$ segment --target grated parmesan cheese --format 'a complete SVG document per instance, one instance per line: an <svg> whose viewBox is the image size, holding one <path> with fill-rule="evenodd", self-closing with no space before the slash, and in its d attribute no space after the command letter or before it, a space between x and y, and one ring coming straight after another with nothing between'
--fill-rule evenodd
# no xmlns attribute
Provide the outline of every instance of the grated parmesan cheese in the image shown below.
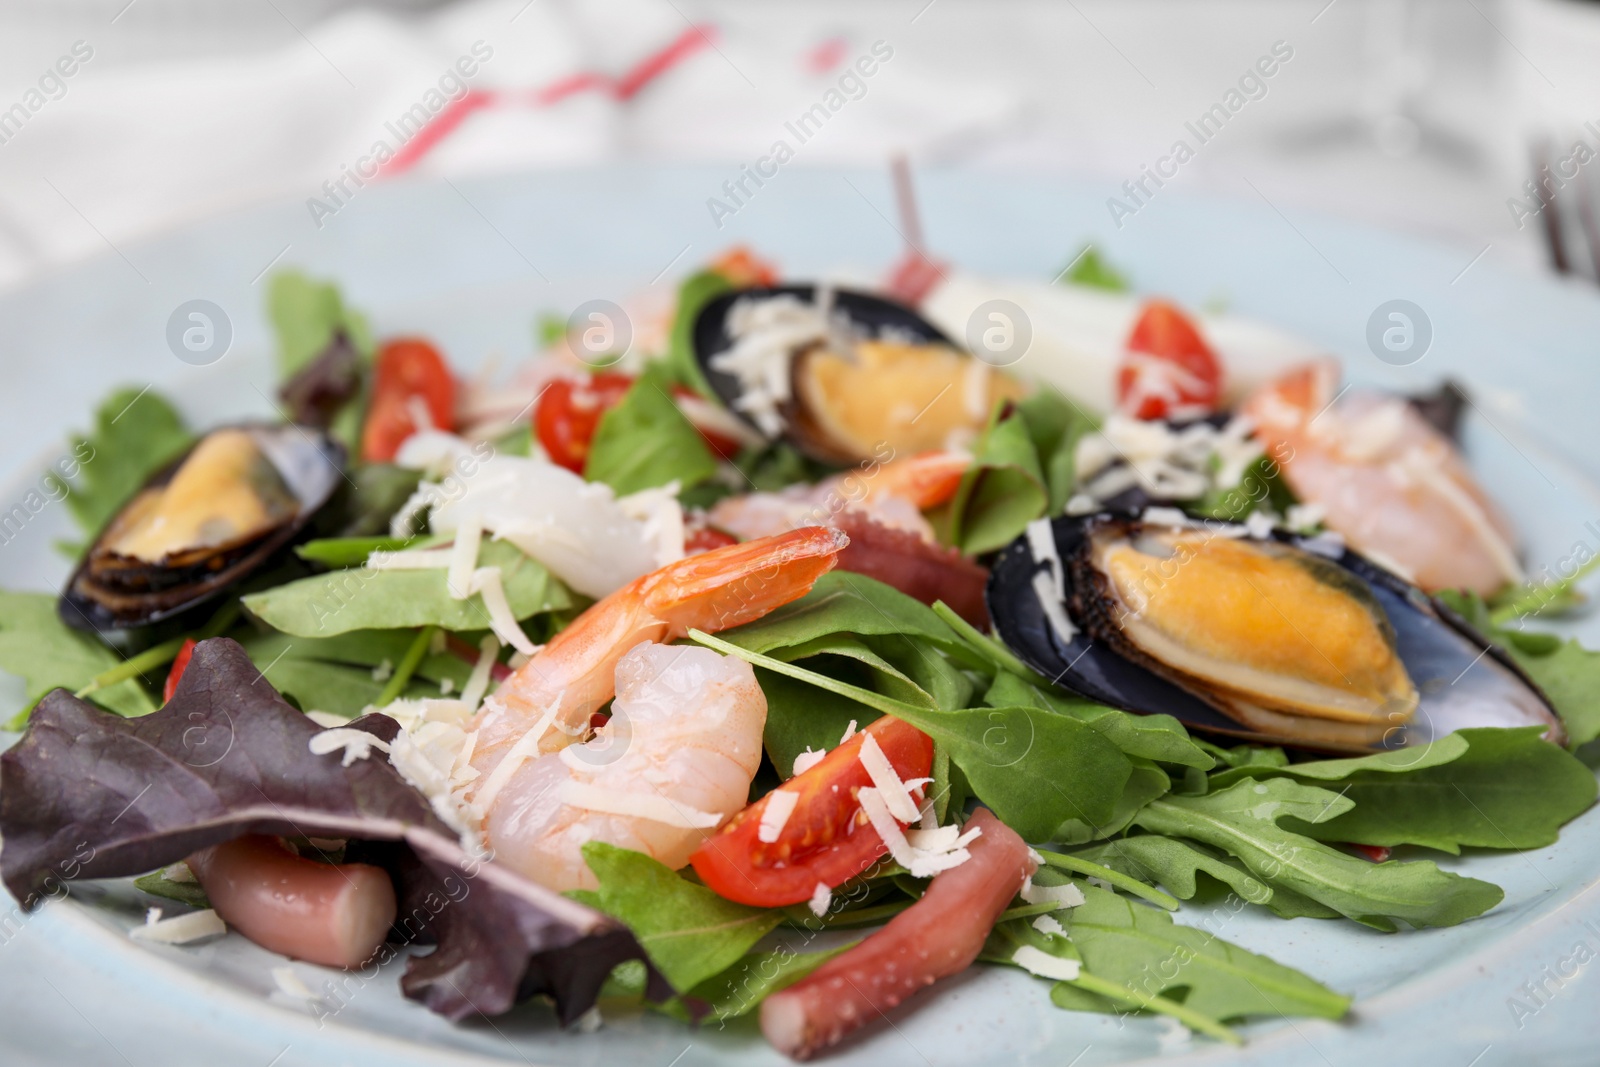
<svg viewBox="0 0 1600 1067"><path fill-rule="evenodd" d="M872 734L865 733L857 758L866 770L874 785L884 800L889 811L897 821L904 823L916 822L920 816L919 808Z"/></svg>
<svg viewBox="0 0 1600 1067"><path fill-rule="evenodd" d="M784 827L798 804L799 794L780 788L768 795L758 828L757 836L759 841L765 843L773 843L777 841Z"/></svg>
<svg viewBox="0 0 1600 1067"><path fill-rule="evenodd" d="M846 730L841 738L840 745L848 742L854 736L857 731L857 720L851 719Z"/></svg>
<svg viewBox="0 0 1600 1067"><path fill-rule="evenodd" d="M315 755L324 755L342 751L341 765L348 768L355 762L369 757L374 748L386 753L390 752L390 745L367 731L349 727L336 727L313 735L309 742L309 750Z"/></svg>
<svg viewBox="0 0 1600 1067"><path fill-rule="evenodd" d="M292 999L300 1001L313 1001L318 999L317 994L309 988L292 967L280 966L271 969L269 973L273 980L277 991Z"/></svg>
<svg viewBox="0 0 1600 1067"><path fill-rule="evenodd" d="M965 846L980 835L978 827L952 838L940 833L955 827L911 831L910 838L895 820L882 793L873 786L858 790L857 798L870 823L887 846L894 860L909 871L913 877L926 878L960 865L971 857ZM923 848L913 843L913 839L936 847Z"/></svg>
<svg viewBox="0 0 1600 1067"><path fill-rule="evenodd" d="M458 600L468 599L472 592L471 586L481 545L483 526L481 513L473 511L464 515L457 526L454 543L450 551L450 560L447 572L446 586L452 598Z"/></svg>
<svg viewBox="0 0 1600 1067"><path fill-rule="evenodd" d="M1054 956L1032 945L1025 945L1016 949L1011 958L1011 962L1036 976L1058 980L1074 980L1079 977L1081 969L1081 961Z"/></svg>
<svg viewBox="0 0 1600 1067"><path fill-rule="evenodd" d="M827 756L827 750L813 751L808 747L804 752L796 756L793 765L792 772L793 776L799 776L818 764Z"/></svg>
<svg viewBox="0 0 1600 1067"><path fill-rule="evenodd" d="M491 673L500 649L500 643L493 634L483 636L479 644L479 656L470 672L461 696L461 701L469 707L476 709L487 692L491 677Z"/></svg>
<svg viewBox="0 0 1600 1067"><path fill-rule="evenodd" d="M1086 901L1082 891L1070 882L1055 886L1035 886L1030 875L1019 894L1026 903L1035 904L1054 902L1057 909L1081 906Z"/></svg>
<svg viewBox="0 0 1600 1067"><path fill-rule="evenodd" d="M1062 925L1054 916L1046 914L1038 916L1031 925L1035 929L1049 937L1060 935L1065 935L1065 929Z"/></svg>
<svg viewBox="0 0 1600 1067"><path fill-rule="evenodd" d="M1276 525L1274 516L1270 512L1263 510L1258 510L1251 513L1245 520L1245 526L1249 537L1255 540L1266 540L1270 538Z"/></svg>
<svg viewBox="0 0 1600 1067"><path fill-rule="evenodd" d="M1031 585L1045 615L1060 641L1064 644L1070 644L1076 636L1078 631L1066 612L1064 602L1059 595L1048 571L1039 571L1033 575Z"/></svg>
<svg viewBox="0 0 1600 1067"><path fill-rule="evenodd" d="M644 793L612 789L569 779L561 783L556 790L557 798L567 804L590 811L641 818L671 826L687 829L711 829L719 825L723 818L719 813L702 811L674 802L661 793Z"/></svg>
<svg viewBox="0 0 1600 1067"><path fill-rule="evenodd" d="M131 939L171 945L182 945L225 934L227 930L226 926L214 910L207 909L135 927L128 932Z"/></svg>
<svg viewBox="0 0 1600 1067"><path fill-rule="evenodd" d="M824 883L819 882L809 901L809 909L819 918L824 917L831 908L832 890Z"/></svg>
<svg viewBox="0 0 1600 1067"><path fill-rule="evenodd" d="M504 642L529 655L534 653L535 647L522 630L510 608L501 578L500 567L485 567L474 570L469 585L469 592L480 594L490 617L491 630Z"/></svg>

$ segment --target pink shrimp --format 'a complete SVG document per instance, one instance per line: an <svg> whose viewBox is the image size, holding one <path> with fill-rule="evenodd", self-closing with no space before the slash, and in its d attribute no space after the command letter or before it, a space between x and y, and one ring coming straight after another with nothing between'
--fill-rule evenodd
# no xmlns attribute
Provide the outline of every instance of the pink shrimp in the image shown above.
<svg viewBox="0 0 1600 1067"><path fill-rule="evenodd" d="M615 671L622 657L641 642L670 643L694 628L712 632L749 622L805 594L820 576L830 570L849 539L835 530L811 527L690 556L643 576L592 605L522 666L487 700L477 722L477 734L471 762L481 775L489 776L508 750L550 713L542 735L537 739L539 752L559 751L588 732L590 719L616 692Z"/></svg>
<svg viewBox="0 0 1600 1067"><path fill-rule="evenodd" d="M1324 524L1344 537L1352 548L1406 575L1427 591L1460 588L1488 595L1522 578L1510 525L1472 475L1453 443L1435 430L1403 399L1378 393L1353 391L1337 396L1338 366L1331 360L1298 367L1250 396L1241 409L1254 421L1256 435L1279 462L1290 487L1302 501L1322 507Z"/></svg>
<svg viewBox="0 0 1600 1067"><path fill-rule="evenodd" d="M708 516L710 524L746 540L808 525L833 525L841 513L848 510L863 512L882 525L911 532L932 543L933 531L921 511L940 505L954 496L973 457L960 451L936 451L891 460L829 477L813 486L792 486L776 493L757 492L726 498L714 505Z"/></svg>

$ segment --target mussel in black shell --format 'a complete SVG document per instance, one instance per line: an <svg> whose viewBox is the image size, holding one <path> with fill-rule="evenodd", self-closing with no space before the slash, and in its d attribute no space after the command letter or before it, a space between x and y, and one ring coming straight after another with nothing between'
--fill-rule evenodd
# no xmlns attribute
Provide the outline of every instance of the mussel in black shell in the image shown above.
<svg viewBox="0 0 1600 1067"><path fill-rule="evenodd" d="M1097 702L1136 712L1169 714L1200 730L1325 751L1364 752L1424 743L1463 727L1539 725L1551 741L1564 742L1563 728L1543 692L1500 651L1449 609L1413 585L1336 543L1279 531L1259 540L1233 524L1146 522L1129 513L1103 513L1038 522L1002 552L987 587L988 606L997 634L1025 663L1058 685Z"/></svg>
<svg viewBox="0 0 1600 1067"><path fill-rule="evenodd" d="M700 370L719 399L768 439L786 439L812 458L843 466L883 456L886 448L901 456L963 444L981 429L995 400L1022 396L1022 386L989 364L971 356L910 308L871 294L807 285L731 290L706 303L693 324L693 347Z"/></svg>
<svg viewBox="0 0 1600 1067"><path fill-rule="evenodd" d="M169 619L217 595L249 575L290 542L333 495L343 476L344 449L324 433L298 425L242 425L215 429L151 479L125 503L97 537L60 597L59 615L69 626L99 632L133 629Z"/></svg>

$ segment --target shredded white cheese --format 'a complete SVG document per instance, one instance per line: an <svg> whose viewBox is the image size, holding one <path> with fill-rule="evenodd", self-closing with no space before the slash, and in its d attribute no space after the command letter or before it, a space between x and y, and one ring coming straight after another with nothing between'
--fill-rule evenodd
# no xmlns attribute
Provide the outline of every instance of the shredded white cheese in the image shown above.
<svg viewBox="0 0 1600 1067"><path fill-rule="evenodd" d="M483 637L479 645L479 657L475 662L462 691L461 701L470 707L476 709L487 692L491 677L491 673L500 649L500 643L492 633Z"/></svg>
<svg viewBox="0 0 1600 1067"><path fill-rule="evenodd" d="M810 910L819 918L825 916L831 908L832 890L824 883L819 882L808 903Z"/></svg>
<svg viewBox="0 0 1600 1067"><path fill-rule="evenodd" d="M917 805L873 735L865 732L858 754L858 758L895 819L904 823L914 822L921 816Z"/></svg>
<svg viewBox="0 0 1600 1067"><path fill-rule="evenodd" d="M146 925L150 926L155 924L161 920L164 910L160 907L151 907L147 909L145 921Z"/></svg>
<svg viewBox="0 0 1600 1067"><path fill-rule="evenodd" d="M1310 532L1323 522L1326 512L1324 506L1318 502L1300 504L1293 504L1288 507L1285 523L1290 530L1297 532Z"/></svg>
<svg viewBox="0 0 1600 1067"><path fill-rule="evenodd" d="M1257 540L1266 540L1270 538L1276 525L1274 516L1270 512L1263 510L1258 510L1251 513L1246 519L1244 524L1250 538Z"/></svg>
<svg viewBox="0 0 1600 1067"><path fill-rule="evenodd" d="M1109 416L1099 433L1086 435L1078 444L1074 458L1085 501L1069 501L1068 514L1082 514L1136 486L1155 499L1188 500L1200 497L1209 489L1228 490L1238 485L1249 468L1265 453L1252 435L1253 425L1244 417L1236 417L1220 430L1205 422L1195 422L1178 430L1161 421L1142 421L1119 414Z"/></svg>
<svg viewBox="0 0 1600 1067"><path fill-rule="evenodd" d="M483 529L482 515L477 512L469 512L462 517L456 529L454 543L451 549L446 581L447 589L454 600L465 600L472 594L471 586L481 545Z"/></svg>
<svg viewBox="0 0 1600 1067"><path fill-rule="evenodd" d="M661 793L644 793L612 789L570 779L558 785L556 797L563 802L586 810L638 818L686 829L711 829L719 825L723 817L718 813L702 811L674 802Z"/></svg>
<svg viewBox="0 0 1600 1067"><path fill-rule="evenodd" d="M966 846L980 834L978 828L951 838L943 832L956 829L952 827L912 831L909 837L896 821L880 791L872 786L858 790L857 798L870 823L888 848L892 857L915 877L926 878L960 865L971 857ZM913 837L925 847L913 843Z"/></svg>
<svg viewBox="0 0 1600 1067"><path fill-rule="evenodd" d="M1048 518L1040 518L1027 524L1025 532L1031 555L1035 563L1048 565L1057 596L1065 598L1065 580L1063 564L1059 554L1051 523Z"/></svg>
<svg viewBox="0 0 1600 1067"><path fill-rule="evenodd" d="M851 719L840 741L841 745L848 741L854 736L857 731L857 720Z"/></svg>
<svg viewBox="0 0 1600 1067"><path fill-rule="evenodd" d="M1030 876L1025 882L1020 893L1021 898L1028 904L1054 903L1058 909L1081 906L1086 900L1081 890L1069 882L1056 886L1036 886Z"/></svg>
<svg viewBox="0 0 1600 1067"><path fill-rule="evenodd" d="M798 804L799 797L797 793L780 788L772 792L767 799L758 828L757 836L759 841L765 843L773 843L777 841L784 827Z"/></svg>
<svg viewBox="0 0 1600 1067"><path fill-rule="evenodd" d="M1030 945L1025 945L1016 949L1011 958L1013 963L1036 976L1059 980L1074 980L1079 977L1081 969L1081 961L1054 956Z"/></svg>
<svg viewBox="0 0 1600 1067"><path fill-rule="evenodd" d="M1299 542L1299 547L1306 551L1335 560L1342 558L1346 546L1343 536L1333 531L1325 531ZM1369 551L1368 556L1372 555Z"/></svg>
<svg viewBox="0 0 1600 1067"><path fill-rule="evenodd" d="M791 359L796 351L818 345L839 352L852 352L856 338L846 317L833 314L831 290L818 285L814 304L790 295L742 299L731 305L725 321L733 345L709 359L711 368L734 376L740 382L740 395L733 407L748 414L767 437L779 437L784 427L781 409L792 397Z"/></svg>
<svg viewBox="0 0 1600 1067"><path fill-rule="evenodd" d="M186 862L180 861L160 871L161 877L167 881L175 883L195 883L197 880Z"/></svg>
<svg viewBox="0 0 1600 1067"><path fill-rule="evenodd" d="M355 762L369 757L374 748L386 753L390 752L390 745L367 731L349 727L336 727L313 735L309 742L309 749L315 755L324 755L343 750L341 766L348 767Z"/></svg>
<svg viewBox="0 0 1600 1067"><path fill-rule="evenodd" d="M226 926L214 910L206 909L130 929L129 935L132 939L164 944L181 945L225 934Z"/></svg>
<svg viewBox="0 0 1600 1067"><path fill-rule="evenodd" d="M491 628L500 639L518 650L530 655L534 653L535 647L522 630L511 610L501 578L501 570L497 567L483 567L474 571L469 584L470 592L480 594L489 613Z"/></svg>
<svg viewBox="0 0 1600 1067"><path fill-rule="evenodd" d="M292 967L282 966L273 968L269 972L278 991L292 999L302 1001L312 1001L318 999L317 994L309 988Z"/></svg>
<svg viewBox="0 0 1600 1067"><path fill-rule="evenodd" d="M1032 924L1033 928L1048 936L1065 935L1065 929L1059 921L1051 914L1037 916Z"/></svg>
<svg viewBox="0 0 1600 1067"><path fill-rule="evenodd" d="M393 664L390 659L384 658L377 666L372 669L371 676L374 681L381 684L388 681L393 674Z"/></svg>
<svg viewBox="0 0 1600 1067"><path fill-rule="evenodd" d="M793 776L799 776L818 764L827 756L827 750L813 751L809 747L802 753L797 755L794 761L792 771Z"/></svg>
<svg viewBox="0 0 1600 1067"><path fill-rule="evenodd" d="M1077 629L1066 612L1064 602L1058 594L1054 583L1048 571L1039 571L1032 576L1031 585L1045 615L1062 644L1070 644L1077 634Z"/></svg>
<svg viewBox="0 0 1600 1067"><path fill-rule="evenodd" d="M1184 528L1189 526L1189 517L1180 509L1168 507L1153 506L1144 509L1141 515L1141 519L1148 524L1176 528Z"/></svg>
<svg viewBox="0 0 1600 1067"><path fill-rule="evenodd" d="M474 807L484 812L490 810L499 792L510 780L526 760L538 755L540 742L550 725L554 722L564 694L564 689L546 709L539 721L518 740L495 767L473 798Z"/></svg>

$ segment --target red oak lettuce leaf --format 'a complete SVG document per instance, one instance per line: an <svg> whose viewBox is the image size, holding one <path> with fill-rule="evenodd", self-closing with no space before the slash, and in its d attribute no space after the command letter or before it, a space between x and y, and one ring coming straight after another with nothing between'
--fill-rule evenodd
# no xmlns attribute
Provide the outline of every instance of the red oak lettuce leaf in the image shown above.
<svg viewBox="0 0 1600 1067"><path fill-rule="evenodd" d="M203 848L249 833L350 839L363 858L384 864L395 879L401 909L396 938L437 942L432 954L411 958L401 984L405 994L451 1019L500 1013L533 994L551 995L564 1024L587 1012L614 966L627 959L647 959L632 933L617 921L466 852L427 802L380 754L343 768L339 754L312 755L308 742L321 728L293 708L266 682L237 643L220 637L199 643L172 701L155 714L126 720L56 689L40 702L22 739L0 758L0 881L29 908L67 879L134 876L171 864ZM373 715L360 725L392 737L393 724ZM652 993L671 993L656 975Z"/></svg>

